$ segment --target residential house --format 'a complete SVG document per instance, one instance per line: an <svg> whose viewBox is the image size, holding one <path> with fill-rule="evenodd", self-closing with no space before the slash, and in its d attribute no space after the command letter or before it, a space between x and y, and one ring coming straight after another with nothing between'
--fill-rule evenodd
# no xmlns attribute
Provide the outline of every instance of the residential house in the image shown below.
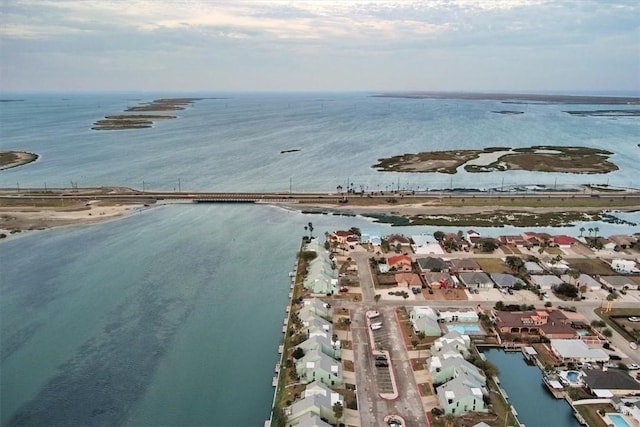
<svg viewBox="0 0 640 427"><path fill-rule="evenodd" d="M481 235L477 232L473 230L468 230L466 233L466 240L470 243L468 244L473 245L477 243L477 240L481 238Z"/></svg>
<svg viewBox="0 0 640 427"><path fill-rule="evenodd" d="M640 273L640 266L635 260L617 259L613 259L611 262L611 268L617 272L624 274L629 274Z"/></svg>
<svg viewBox="0 0 640 427"><path fill-rule="evenodd" d="M524 262L524 266L528 274L532 275L535 274L544 274L545 270L538 264L537 263L532 261Z"/></svg>
<svg viewBox="0 0 640 427"><path fill-rule="evenodd" d="M301 399L291 405L286 412L287 414L287 425L297 427L320 426L324 425L318 423L314 416L325 419L333 423L337 422L334 415L333 405L338 402L343 403L342 397L318 381L315 381L307 385Z"/></svg>
<svg viewBox="0 0 640 427"><path fill-rule="evenodd" d="M449 265L446 261L441 258L437 257L427 257L425 258L419 258L415 260L418 265L421 272L445 272L449 271Z"/></svg>
<svg viewBox="0 0 640 427"><path fill-rule="evenodd" d="M617 369L604 369L602 370L593 369L589 370L585 370L585 375L583 380L588 390L594 394L601 394L597 391L608 391L615 396L628 396L640 393L640 383L628 374L628 371Z"/></svg>
<svg viewBox="0 0 640 427"><path fill-rule="evenodd" d="M533 284L539 286L540 289L545 291L550 290L564 283L560 278L554 275L546 275L533 275L530 279Z"/></svg>
<svg viewBox="0 0 640 427"><path fill-rule="evenodd" d="M388 244L390 248L395 248L398 244L402 247L409 247L410 245L410 239L403 235L397 234L391 234L393 235L386 236L384 239Z"/></svg>
<svg viewBox="0 0 640 427"><path fill-rule="evenodd" d="M596 291L601 288L601 284L590 276L583 273L576 279L566 274L560 276L560 279L565 282L573 285L579 288L586 286L588 291Z"/></svg>
<svg viewBox="0 0 640 427"><path fill-rule="evenodd" d="M293 419L295 424L287 420L287 425L290 427L332 427L332 425L322 420L320 416L316 414L311 411L305 413L305 414Z"/></svg>
<svg viewBox="0 0 640 427"><path fill-rule="evenodd" d="M619 413L627 415L633 418L636 424L636 425L640 425L640 398L636 397L628 399L618 397L614 397L612 400L613 405Z"/></svg>
<svg viewBox="0 0 640 427"><path fill-rule="evenodd" d="M310 299L305 299L303 302L303 306L301 310L302 311L306 309L324 319L331 322L333 313L331 306L323 301L317 298L312 298Z"/></svg>
<svg viewBox="0 0 640 427"><path fill-rule="evenodd" d="M341 363L317 349L309 352L296 362L296 371L299 376L302 383L307 384L311 382L316 381L332 386L338 386L342 385L342 368Z"/></svg>
<svg viewBox="0 0 640 427"><path fill-rule="evenodd" d="M450 245L457 248L460 250L468 251L471 246L467 240L455 233L445 233L442 243L445 248L449 247Z"/></svg>
<svg viewBox="0 0 640 427"><path fill-rule="evenodd" d="M578 242L575 238L565 235L560 235L558 236L553 236L552 239L554 245L560 248L568 249Z"/></svg>
<svg viewBox="0 0 640 427"><path fill-rule="evenodd" d="M509 274L492 273L490 276L493 281L497 287L502 289L513 288L517 284L524 285L523 281L519 278Z"/></svg>
<svg viewBox="0 0 640 427"><path fill-rule="evenodd" d="M329 239L330 241L334 241L338 243L339 244L347 244L349 237L354 238L352 237L358 238L358 236L351 231L339 230L337 230L330 234Z"/></svg>
<svg viewBox="0 0 640 427"><path fill-rule="evenodd" d="M390 270L401 271L412 271L412 261L410 257L406 255L395 255L397 256L392 256L387 259L387 264Z"/></svg>
<svg viewBox="0 0 640 427"><path fill-rule="evenodd" d="M483 372L474 365L463 358L447 358L442 360L438 357L432 357L428 363L429 370L431 374L433 385L439 385L465 374L473 378L477 383L484 384L486 383L486 378Z"/></svg>
<svg viewBox="0 0 640 427"><path fill-rule="evenodd" d="M414 307L410 312L410 321L415 332L417 333L422 332L427 336L435 336L439 337L442 333L438 321L438 313L433 309L429 307Z"/></svg>
<svg viewBox="0 0 640 427"><path fill-rule="evenodd" d="M370 244L376 246L380 246L382 241L380 236L378 234L366 233L362 233L360 237L361 242L363 243Z"/></svg>
<svg viewBox="0 0 640 427"><path fill-rule="evenodd" d="M468 355L471 345L471 341L469 335L463 334L458 333L460 332L452 331L436 339L433 343L431 349L432 353L438 354L445 348L449 348L453 349L457 352L464 355L464 356Z"/></svg>
<svg viewBox="0 0 640 427"><path fill-rule="evenodd" d="M503 235L498 237L498 240L501 245L516 247L523 247L527 246L527 243L521 235Z"/></svg>
<svg viewBox="0 0 640 427"><path fill-rule="evenodd" d="M574 322L565 315L563 311L557 309L550 308L543 310L537 310L513 312L503 311L493 311L493 316L495 320L497 329L503 334L508 334L524 336L530 335L541 336L551 339L570 339L578 337L577 330L570 325Z"/></svg>
<svg viewBox="0 0 640 427"><path fill-rule="evenodd" d="M410 236L413 242L412 247L414 253L419 254L443 254L444 252L438 241L431 235L423 234Z"/></svg>
<svg viewBox="0 0 640 427"><path fill-rule="evenodd" d="M333 330L333 325L326 320L320 317L316 314L308 310L300 310L298 314L303 326L306 330L307 334L307 337L320 336L328 337L332 336Z"/></svg>
<svg viewBox="0 0 640 427"><path fill-rule="evenodd" d="M477 313L473 310L439 310L439 320L446 322L463 322L467 323L478 322L479 318Z"/></svg>
<svg viewBox="0 0 640 427"><path fill-rule="evenodd" d="M619 290L628 289L640 289L639 285L628 277L622 276L600 276L600 281L606 286L611 289Z"/></svg>
<svg viewBox="0 0 640 427"><path fill-rule="evenodd" d="M631 247L637 240L637 239L632 236L624 235L611 235L613 236L609 236L609 239L615 243L618 248L622 249L626 249Z"/></svg>
<svg viewBox="0 0 640 427"><path fill-rule="evenodd" d="M427 273L423 273L422 276L424 279L426 284L432 289L448 288L452 288L454 285L451 275L447 272L429 272Z"/></svg>
<svg viewBox="0 0 640 427"><path fill-rule="evenodd" d="M456 416L470 412L488 412L483 397L488 394L486 384L476 380L476 378L463 371L460 375L436 388L436 392L438 397L439 405L444 410L445 414L452 414Z"/></svg>
<svg viewBox="0 0 640 427"><path fill-rule="evenodd" d="M306 249L317 253L316 257L308 263L307 273L302 285L313 295L331 295L338 292L338 274L332 261L329 257L329 252L318 246L317 239L313 239L306 245Z"/></svg>
<svg viewBox="0 0 640 427"><path fill-rule="evenodd" d="M337 360L341 360L341 344L339 340L333 341L333 336L313 335L296 347L302 348L305 352L305 354L315 350L319 350L323 353Z"/></svg>
<svg viewBox="0 0 640 427"><path fill-rule="evenodd" d="M609 360L609 356L605 351L600 348L590 348L586 343L579 339L550 339L550 347L554 355L559 358L561 362L566 364L571 363L579 364L584 363L606 362Z"/></svg>
<svg viewBox="0 0 640 427"><path fill-rule="evenodd" d="M482 271L481 267L476 261L471 258L464 258L460 259L454 259L450 260L451 267L451 271L459 272Z"/></svg>
<svg viewBox="0 0 640 427"><path fill-rule="evenodd" d="M527 246L531 247L532 246L539 246L545 244L549 245L553 245L552 238L551 234L545 233L530 232L526 232L522 234L523 239L527 242Z"/></svg>
<svg viewBox="0 0 640 427"><path fill-rule="evenodd" d="M488 290L493 288L494 284L490 277L486 273L482 272L462 272L457 274L463 284L469 289L482 290Z"/></svg>
<svg viewBox="0 0 640 427"><path fill-rule="evenodd" d="M419 275L412 273L395 273L395 279L398 285L398 286L410 288L416 287L421 288L422 286L422 282Z"/></svg>

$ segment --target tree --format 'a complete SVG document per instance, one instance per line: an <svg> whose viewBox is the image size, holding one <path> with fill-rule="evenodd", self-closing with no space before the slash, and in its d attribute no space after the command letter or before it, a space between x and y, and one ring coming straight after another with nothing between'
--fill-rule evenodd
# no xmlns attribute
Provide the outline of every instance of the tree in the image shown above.
<svg viewBox="0 0 640 427"><path fill-rule="evenodd" d="M597 237L599 232L599 227L594 227L593 229L595 237Z"/></svg>
<svg viewBox="0 0 640 427"><path fill-rule="evenodd" d="M313 237L313 230L314 230L313 226L311 222L309 222L308 225L309 234L309 238L312 239Z"/></svg>
<svg viewBox="0 0 640 427"><path fill-rule="evenodd" d="M352 227L348 230L352 233L358 236L361 236L361 232L360 228L356 227Z"/></svg>
<svg viewBox="0 0 640 427"><path fill-rule="evenodd" d="M582 237L585 230L585 228L584 227L580 227L580 236L578 237Z"/></svg>
<svg viewBox="0 0 640 427"><path fill-rule="evenodd" d="M300 347L296 347L296 348L292 353L292 357L296 359L297 360L303 357L304 357L305 353L303 349Z"/></svg>
<svg viewBox="0 0 640 427"><path fill-rule="evenodd" d="M552 305L553 304L549 301L545 302L544 306L547 307L551 307Z"/></svg>
<svg viewBox="0 0 640 427"><path fill-rule="evenodd" d="M505 307L504 302L502 301L497 301L494 307L495 310L499 311L503 311Z"/></svg>
<svg viewBox="0 0 640 427"><path fill-rule="evenodd" d="M445 419L445 426L448 427L453 427L455 423L455 416L452 414L446 414Z"/></svg>
<svg viewBox="0 0 640 427"><path fill-rule="evenodd" d="M411 342L412 347L414 351L416 350L419 344L419 341L415 339L412 339ZM420 352L418 355L418 358L420 358Z"/></svg>
<svg viewBox="0 0 640 427"><path fill-rule="evenodd" d="M439 242L441 242L444 238L445 235L444 232L441 231L437 231L433 233L434 238Z"/></svg>
<svg viewBox="0 0 640 427"><path fill-rule="evenodd" d="M588 230L590 236L591 236L594 230L592 227L589 227Z"/></svg>
<svg viewBox="0 0 640 427"><path fill-rule="evenodd" d="M607 337L608 338L612 337L613 334L612 333L611 329L608 328L604 328L602 331L603 336Z"/></svg>
<svg viewBox="0 0 640 427"><path fill-rule="evenodd" d="M333 410L336 420L340 420L342 418L343 414L343 407L341 403L342 402L337 401L333 406Z"/></svg>
<svg viewBox="0 0 640 427"><path fill-rule="evenodd" d="M380 300L381 296L381 294L376 294L374 297L374 299L376 303Z"/></svg>

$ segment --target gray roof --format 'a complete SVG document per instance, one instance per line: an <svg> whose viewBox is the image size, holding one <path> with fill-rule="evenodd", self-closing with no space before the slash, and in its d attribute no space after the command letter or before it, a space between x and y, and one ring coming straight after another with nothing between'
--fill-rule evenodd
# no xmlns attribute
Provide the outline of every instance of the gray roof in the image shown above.
<svg viewBox="0 0 640 427"><path fill-rule="evenodd" d="M544 270L540 265L534 262L530 261L529 262L525 262L524 265L527 271L530 272L543 272Z"/></svg>
<svg viewBox="0 0 640 427"><path fill-rule="evenodd" d="M326 396L321 394L315 394L296 401L291 407L291 415L294 416L299 415L305 412L313 412L315 407L320 407L331 408L331 400L330 396Z"/></svg>
<svg viewBox="0 0 640 427"><path fill-rule="evenodd" d="M517 283L522 281L522 280L512 275L508 274L501 274L495 273L490 275L492 280L500 287L513 287Z"/></svg>
<svg viewBox="0 0 640 427"><path fill-rule="evenodd" d="M623 276L601 276L600 279L605 283L609 285L609 286L618 287L628 286L633 287L638 286L631 279Z"/></svg>
<svg viewBox="0 0 640 427"><path fill-rule="evenodd" d="M531 276L531 281L540 286L541 287L551 287L559 285L563 283L561 279L554 275L538 275L534 276Z"/></svg>
<svg viewBox="0 0 640 427"><path fill-rule="evenodd" d="M640 391L640 383L632 378L626 371L615 369L609 369L605 371L594 369L584 371L586 375L584 378L585 383L593 390L596 389L623 390L631 390Z"/></svg>
<svg viewBox="0 0 640 427"><path fill-rule="evenodd" d="M309 412L304 415L298 419L298 424L297 422L296 427L331 427L331 425L325 422L321 419L319 415Z"/></svg>
<svg viewBox="0 0 640 427"><path fill-rule="evenodd" d="M415 260L423 271L430 271L434 269L444 270L448 270L449 268L448 264L443 259L435 257L428 257L424 258L419 258Z"/></svg>
<svg viewBox="0 0 640 427"><path fill-rule="evenodd" d="M465 285L478 284L489 284L494 285L491 279L486 273L482 272L469 272L467 273L458 273L458 275L461 280Z"/></svg>

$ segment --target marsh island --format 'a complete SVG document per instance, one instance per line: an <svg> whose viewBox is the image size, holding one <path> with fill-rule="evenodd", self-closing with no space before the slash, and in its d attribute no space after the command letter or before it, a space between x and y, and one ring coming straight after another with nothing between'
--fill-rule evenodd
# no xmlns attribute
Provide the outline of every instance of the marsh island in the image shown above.
<svg viewBox="0 0 640 427"><path fill-rule="evenodd" d="M508 148L492 147L479 150L458 150L411 153L380 159L373 167L383 172L402 172L423 173L434 172L455 174L458 168L463 166L466 172L486 172L516 170L586 174L601 174L618 170L617 166L607 159L614 153L608 151L586 147L542 146L534 146L527 148Z"/></svg>

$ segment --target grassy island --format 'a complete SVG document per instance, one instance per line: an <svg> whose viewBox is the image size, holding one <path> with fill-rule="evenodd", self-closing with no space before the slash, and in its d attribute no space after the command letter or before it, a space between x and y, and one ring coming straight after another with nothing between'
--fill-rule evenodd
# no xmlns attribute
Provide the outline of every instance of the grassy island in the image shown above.
<svg viewBox="0 0 640 427"><path fill-rule="evenodd" d="M95 122L92 127L93 130L111 130L142 129L152 127L154 122L160 120L175 119L176 115L160 114L121 114L119 115L111 115ZM124 112L166 112L183 110L194 102L202 98L162 98L150 102L127 108Z"/></svg>
<svg viewBox="0 0 640 427"><path fill-rule="evenodd" d="M616 165L608 161L608 157L614 153L604 150L586 147L534 146L529 148L519 148L515 149L491 147L480 150L459 150L428 152L423 152L415 154L405 154L381 159L373 167L384 172L435 172L455 174L460 166L464 165L464 169L468 172L488 172L514 170L523 170L539 172L553 172L587 174L596 174L607 173L619 169Z"/></svg>
<svg viewBox="0 0 640 427"><path fill-rule="evenodd" d="M32 162L36 160L39 156L34 153L18 151L0 151L0 170L12 168L24 165Z"/></svg>

